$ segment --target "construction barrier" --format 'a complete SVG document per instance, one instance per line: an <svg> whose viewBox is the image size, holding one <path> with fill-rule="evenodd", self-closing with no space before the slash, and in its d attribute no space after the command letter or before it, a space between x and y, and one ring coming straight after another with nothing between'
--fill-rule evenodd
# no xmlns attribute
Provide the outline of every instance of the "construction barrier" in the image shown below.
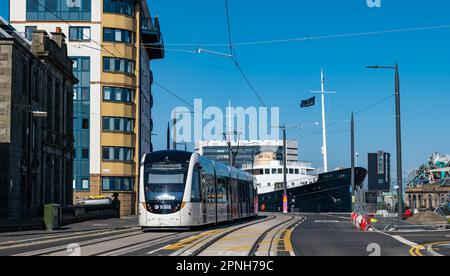
<svg viewBox="0 0 450 276"><path fill-rule="evenodd" d="M352 213L351 217L352 219L352 221L356 228L362 231L367 231L371 228L371 224L370 220L367 219L367 217L356 213Z"/></svg>

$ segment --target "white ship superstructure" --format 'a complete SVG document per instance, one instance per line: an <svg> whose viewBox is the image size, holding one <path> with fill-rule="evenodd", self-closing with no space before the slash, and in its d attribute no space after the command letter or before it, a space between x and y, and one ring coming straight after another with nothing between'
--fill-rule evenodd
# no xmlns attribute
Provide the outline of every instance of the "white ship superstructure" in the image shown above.
<svg viewBox="0 0 450 276"><path fill-rule="evenodd" d="M252 163L243 165L242 169L249 172L253 171L253 175L256 177L258 185L258 194L264 194L284 189L283 170L283 162L276 159L276 153L272 152L267 152L256 155L253 165ZM290 189L315 183L317 180L317 176L312 174L316 170L311 166L311 162L287 162L287 188Z"/></svg>

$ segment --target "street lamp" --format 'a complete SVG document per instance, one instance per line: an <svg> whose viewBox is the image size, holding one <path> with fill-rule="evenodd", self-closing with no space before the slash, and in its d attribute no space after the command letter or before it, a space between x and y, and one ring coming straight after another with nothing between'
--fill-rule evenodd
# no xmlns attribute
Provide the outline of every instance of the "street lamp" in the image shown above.
<svg viewBox="0 0 450 276"><path fill-rule="evenodd" d="M396 135L397 157L397 181L399 184L400 191L402 191L402 183L403 179L402 172L402 156L401 121L401 115L400 92L400 86L399 67L397 62L395 66L367 66L368 69L386 69L395 70L395 94L396 116ZM399 195L399 216L400 220L402 219L403 207L403 195L401 192Z"/></svg>
<svg viewBox="0 0 450 276"><path fill-rule="evenodd" d="M284 189L283 196L283 213L286 214L288 213L288 205L287 186L287 146L286 129L286 125L282 125L284 126L272 126L277 128L282 129L283 133L283 191Z"/></svg>
<svg viewBox="0 0 450 276"><path fill-rule="evenodd" d="M287 128L286 125L280 126L272 126L273 128L277 128L282 129L283 133L283 182L284 186L283 201L283 213L288 213L288 205L287 184L287 143L286 130L289 129L301 129L303 125L299 124L293 127Z"/></svg>

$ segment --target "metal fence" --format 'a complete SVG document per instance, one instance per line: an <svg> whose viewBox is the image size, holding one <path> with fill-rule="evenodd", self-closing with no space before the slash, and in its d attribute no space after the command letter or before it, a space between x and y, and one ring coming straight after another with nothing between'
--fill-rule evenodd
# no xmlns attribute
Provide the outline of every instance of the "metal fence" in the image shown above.
<svg viewBox="0 0 450 276"><path fill-rule="evenodd" d="M370 219L373 226L377 229L382 230L395 229L400 223L398 216L398 205L396 201L391 204L384 203L368 203L366 196L366 191L358 187L354 194L353 211Z"/></svg>

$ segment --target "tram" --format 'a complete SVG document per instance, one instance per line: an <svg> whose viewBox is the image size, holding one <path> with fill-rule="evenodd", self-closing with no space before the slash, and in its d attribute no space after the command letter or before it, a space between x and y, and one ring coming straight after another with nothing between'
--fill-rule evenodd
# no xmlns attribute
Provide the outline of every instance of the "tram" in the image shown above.
<svg viewBox="0 0 450 276"><path fill-rule="evenodd" d="M180 151L161 151L147 154L142 159L140 170L139 193L139 223L143 230L159 228L177 228L188 229L201 226L210 225L256 216L258 211L258 199L256 178L248 173L218 162L213 161L196 153Z"/></svg>

